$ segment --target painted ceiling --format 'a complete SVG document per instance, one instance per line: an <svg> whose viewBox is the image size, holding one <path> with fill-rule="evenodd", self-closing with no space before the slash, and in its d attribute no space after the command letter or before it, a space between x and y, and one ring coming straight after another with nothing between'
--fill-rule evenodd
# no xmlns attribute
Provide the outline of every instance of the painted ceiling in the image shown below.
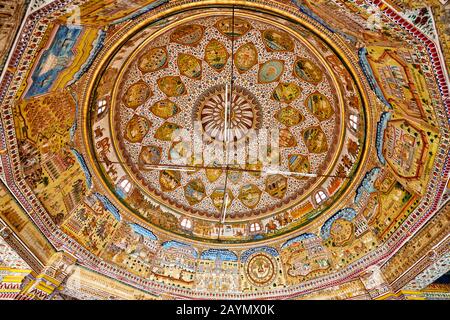
<svg viewBox="0 0 450 320"><path fill-rule="evenodd" d="M448 19L444 1L431 2L428 8L411 1L352 0L192 1L165 0L113 1L59 0L29 3L24 24L9 27L18 30L17 40L2 38L12 49L5 57L0 88L1 125L0 146L2 189L0 218L8 232L4 237L28 239L29 258L8 267L42 269L66 285L63 295L90 299L91 290L74 290L75 284L107 280L133 289L134 298L322 298L336 295L342 298L375 298L395 292L411 282L411 271L424 272L418 263L429 256L428 265L443 271L449 264L449 142ZM52 295L34 287L24 296L45 297ZM76 273L67 271L66 265L75 266Z"/></svg>

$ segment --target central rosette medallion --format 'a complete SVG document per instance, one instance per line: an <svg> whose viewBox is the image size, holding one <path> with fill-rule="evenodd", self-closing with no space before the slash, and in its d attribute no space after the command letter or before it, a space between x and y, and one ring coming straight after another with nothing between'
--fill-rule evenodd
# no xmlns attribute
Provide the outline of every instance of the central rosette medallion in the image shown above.
<svg viewBox="0 0 450 320"><path fill-rule="evenodd" d="M233 142L238 141L247 136L248 132L252 129L259 129L261 122L261 109L256 99L252 93L244 88L239 86L234 86L228 91L226 85L219 85L210 89L201 96L197 104L195 112L195 121L200 121L204 132L210 138L220 142L228 141ZM225 132L228 132L228 140L224 136ZM224 114L227 110L228 115Z"/></svg>

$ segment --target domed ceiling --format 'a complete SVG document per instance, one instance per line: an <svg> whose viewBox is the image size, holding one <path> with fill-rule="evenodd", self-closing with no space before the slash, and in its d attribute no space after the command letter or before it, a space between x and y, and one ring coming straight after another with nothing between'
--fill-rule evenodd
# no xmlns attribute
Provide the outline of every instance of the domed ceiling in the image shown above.
<svg viewBox="0 0 450 320"><path fill-rule="evenodd" d="M164 1L106 2L101 6L94 1L77 1L74 8L61 0L40 8L30 19L4 73L2 85L2 175L5 185L34 223L53 249L70 255L78 265L124 283L156 298L264 298L325 297L321 290L335 291L346 296L375 298L404 287L404 272L429 250L419 245L423 230L428 230L428 243L449 235L448 187L449 99L444 57L439 51L439 30L429 28L430 11L399 11L402 6L381 1Z"/></svg>
<svg viewBox="0 0 450 320"><path fill-rule="evenodd" d="M281 226L275 223L276 216L310 206L310 216L303 224L310 222L324 211L343 194L359 164L366 137L364 109L357 85L345 65L322 40L303 28L266 14L256 14L243 10L233 12L225 9L176 15L176 23L169 23L136 46L133 39L129 40L109 60L92 93L90 121L87 125L90 131L89 141L94 158L111 192L122 198L135 214L145 217L147 208L138 200L144 199L155 208L153 214L166 213L178 221L186 220L191 227L184 230L166 220L150 219L155 225L169 231L205 240L237 242L262 240L299 227L297 222L290 221ZM329 205L314 203L314 194L324 189ZM249 222L257 223L259 229L271 232L249 232ZM354 128L349 125L349 114L354 116ZM224 232L225 220L233 230Z"/></svg>

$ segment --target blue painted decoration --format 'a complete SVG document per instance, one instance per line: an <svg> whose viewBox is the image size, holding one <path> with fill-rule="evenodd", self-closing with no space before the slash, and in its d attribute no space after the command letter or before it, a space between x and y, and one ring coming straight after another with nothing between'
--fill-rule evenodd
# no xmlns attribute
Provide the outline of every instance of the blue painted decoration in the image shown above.
<svg viewBox="0 0 450 320"><path fill-rule="evenodd" d="M392 105L388 102L383 93L377 82L372 69L367 59L367 49L365 48L361 48L358 53L359 57L359 63L362 69L362 70L368 81L370 86L375 93L378 98L390 109L392 109Z"/></svg>
<svg viewBox="0 0 450 320"><path fill-rule="evenodd" d="M133 13L132 13L125 17L117 20L112 23L113 24L118 24L131 19L134 19L147 12L148 12L157 7L170 1L168 0L157 0L146 6L140 9Z"/></svg>
<svg viewBox="0 0 450 320"><path fill-rule="evenodd" d="M67 85L71 85L80 79L83 74L88 70L94 61L97 55L103 47L104 41L106 37L106 32L102 31L104 30L100 30L98 31L98 35L97 37L92 44L92 49L86 61L76 73L71 81L69 81Z"/></svg>
<svg viewBox="0 0 450 320"><path fill-rule="evenodd" d="M154 233L147 229L135 223L131 223L129 224L135 233L136 233L143 236L155 241L159 240L158 239Z"/></svg>
<svg viewBox="0 0 450 320"><path fill-rule="evenodd" d="M281 246L281 249L284 249L292 245L292 244L300 242L304 240L313 238L317 238L318 237L314 234L310 233L304 233L287 241Z"/></svg>
<svg viewBox="0 0 450 320"><path fill-rule="evenodd" d="M190 245L174 240L170 240L170 241L165 242L162 244L162 248L166 249L174 248L184 250L189 252L194 258L198 258L198 253L196 249Z"/></svg>
<svg viewBox="0 0 450 320"><path fill-rule="evenodd" d="M71 147L71 151L74 155L79 164L85 175L86 183L89 190L92 186L92 177L89 170L83 157L76 149L72 148Z"/></svg>
<svg viewBox="0 0 450 320"><path fill-rule="evenodd" d="M33 82L26 94L25 98L29 98L49 92L52 86L59 75L70 63L74 56L74 49L79 37L83 30L83 28L79 26L60 25L48 50L44 51L31 77Z"/></svg>
<svg viewBox="0 0 450 320"><path fill-rule="evenodd" d="M378 177L381 171L380 167L375 167L365 174L365 175L361 183L358 187L356 191L355 200L354 198L354 203L358 204L360 201L361 197L365 191L366 192L371 193L377 191L374 187L374 183L375 181Z"/></svg>
<svg viewBox="0 0 450 320"><path fill-rule="evenodd" d="M234 261L238 261L238 258L235 253L227 249L209 249L207 250L202 252L200 259L205 260L209 260Z"/></svg>
<svg viewBox="0 0 450 320"><path fill-rule="evenodd" d="M77 118L76 116L74 122L73 124L69 130L70 140L72 143L74 140L74 138L77 127ZM75 102L75 113L76 115L78 114L79 106L77 97L75 93L76 92L71 92L72 97Z"/></svg>
<svg viewBox="0 0 450 320"><path fill-rule="evenodd" d="M320 233L323 240L325 240L329 238L330 234L330 230L333 223L335 221L341 218L346 220L348 221L352 221L358 213L353 209L351 208L345 208L341 210L340 210L326 221L323 225Z"/></svg>
<svg viewBox="0 0 450 320"><path fill-rule="evenodd" d="M121 216L119 211L110 201L107 197L101 194L97 193L95 193L96 198L102 203L107 210L117 219L115 220L121 221Z"/></svg>
<svg viewBox="0 0 450 320"><path fill-rule="evenodd" d="M277 250L274 248L265 246L263 247L259 247L250 249L245 251L241 256L241 260L244 264L250 255L251 255L258 252L264 252L273 256L274 257L280 256Z"/></svg>
<svg viewBox="0 0 450 320"><path fill-rule="evenodd" d="M386 165L386 161L382 152L384 139L384 133L388 123L391 118L391 113L389 112L383 112L380 117L380 119L377 125L376 143L377 155L379 160L382 165Z"/></svg>
<svg viewBox="0 0 450 320"><path fill-rule="evenodd" d="M312 19L316 21L331 32L336 33L334 29L333 29L320 17L313 12L299 0L291 0L291 2L295 4L300 10L301 12L305 14Z"/></svg>

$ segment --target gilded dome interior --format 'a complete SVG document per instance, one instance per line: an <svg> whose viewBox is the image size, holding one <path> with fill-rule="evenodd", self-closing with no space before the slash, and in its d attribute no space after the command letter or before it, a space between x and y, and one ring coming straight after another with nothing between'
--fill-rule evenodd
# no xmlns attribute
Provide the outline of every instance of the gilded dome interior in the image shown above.
<svg viewBox="0 0 450 320"><path fill-rule="evenodd" d="M315 202L313 194L324 188L329 204L343 193L360 163L366 137L364 108L359 89L342 61L320 38L301 26L287 23L269 14L252 14L247 11L205 10L178 15L164 27L142 40L141 30L136 31L141 43L129 39L103 68L104 72L94 89L89 126L91 149L108 186L119 197L123 197L123 180L131 182L124 203L141 217L149 209L136 202L143 198L149 205L172 215L178 220L189 219L193 228L174 230L161 221L155 225L170 231L205 240L236 242L260 240L262 234L252 234L244 225L256 220L260 225L275 224L276 214L296 211L305 206L311 207L311 221L329 207ZM266 233L265 238L298 228L296 220L283 225L282 230ZM226 220L235 231L223 233L223 227L217 225L226 209ZM103 101L110 102L110 107L99 113ZM349 125L349 114L355 117L355 127ZM229 120L224 117L229 99ZM264 138L268 151L262 153Z"/></svg>
<svg viewBox="0 0 450 320"><path fill-rule="evenodd" d="M0 272L38 284L43 273L52 283L50 292L24 287L13 292L0 290L0 298L68 299L397 299L409 292L428 298L426 288L449 269L449 168L448 25L450 10L444 1L428 1L376 0L164 1L33 0L27 5L17 5L6 27L13 36L0 37L1 68L0 103L1 111L0 140ZM101 283L113 284L110 289L101 288ZM0 286L10 278L0 276Z"/></svg>

